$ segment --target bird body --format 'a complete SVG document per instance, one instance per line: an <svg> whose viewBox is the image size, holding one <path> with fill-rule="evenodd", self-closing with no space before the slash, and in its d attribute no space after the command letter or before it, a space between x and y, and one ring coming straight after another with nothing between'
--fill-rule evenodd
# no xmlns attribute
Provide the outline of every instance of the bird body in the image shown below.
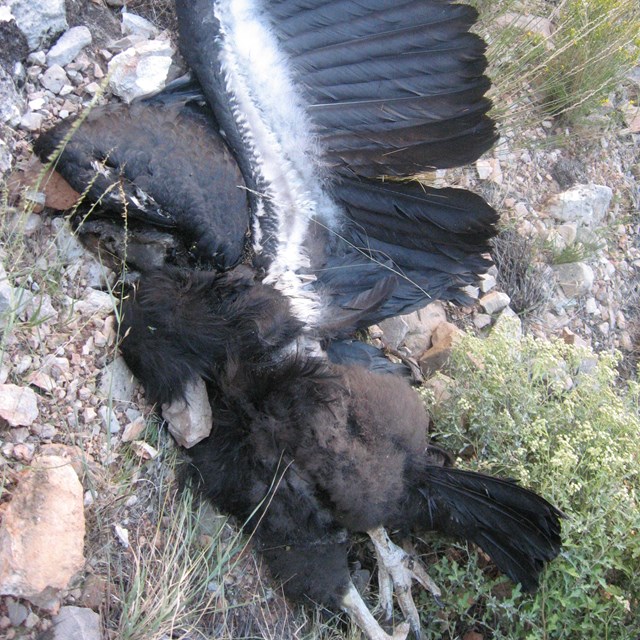
<svg viewBox="0 0 640 640"><path fill-rule="evenodd" d="M183 86L133 104L95 109L62 150L56 166L79 192L90 186L90 200L105 204L112 221L125 217L150 227L175 229L193 249L193 262L225 269L247 260L264 272L262 280L286 292L293 312L310 330L341 337L391 316L411 312L435 299L469 302L463 290L491 265L486 256L498 215L480 196L461 189L434 189L419 183L381 182L375 176L410 176L416 172L462 164L478 157L496 138L494 123L487 117L484 42L468 30L477 15L471 7L432 0L401 2L349 0L263 3L256 0L180 0L176 3L182 52L197 79L197 85ZM42 135L35 148L44 159L63 141L72 125L65 123ZM93 182L88 171L103 166L110 171ZM162 259L184 265L162 248ZM144 269L150 262L144 259L134 266Z"/></svg>
<svg viewBox="0 0 640 640"><path fill-rule="evenodd" d="M371 279L372 262L377 262L376 285L394 273L408 279L422 306L426 297L452 297L485 267L480 257L495 224L495 212L477 197L404 185L388 188L366 179L382 175L409 176L420 171L463 163L481 154L495 139L494 123L485 115L490 106L483 94L488 89L482 40L468 31L477 14L470 7L437 2L404 2L391 6L389 2L353 0L263 3L257 0L177 0L176 7L183 53L225 132L225 136L243 172L251 195L254 249L266 271L264 281L287 293L293 312L311 327L326 323L326 306L351 307L351 299L325 302L323 276L328 273L334 287L345 287L338 274L346 268L365 272L362 278L349 274L348 283ZM422 246L420 265L404 264L406 253L393 244L378 248L368 232L379 228L374 217L382 210L388 221L407 216L407 200L413 201L423 224L447 218L448 245L457 232L467 234L470 228L460 221L474 216L476 233L472 243L454 257L441 245ZM455 262L447 267L425 262L425 255ZM445 64L424 65L428 56L447 58ZM397 283L398 297L387 291L387 300L406 297ZM394 305L395 313L410 312L410 305ZM324 247L323 259L317 261L317 241ZM351 211L357 207L361 218L352 221ZM366 195L378 208L363 205ZM418 238L418 223L410 227ZM447 273L444 282L437 276Z"/></svg>
<svg viewBox="0 0 640 640"><path fill-rule="evenodd" d="M308 598L338 609L350 586L346 543L350 534L383 527L408 533L434 530L477 543L497 562L498 566L526 589L533 589L545 562L558 555L560 512L539 496L512 482L450 467L448 461L428 447L428 419L423 402L404 379L394 375L374 373L359 365L335 365L323 358L289 353L287 346L303 329L289 312L287 298L272 286L251 283L249 271L214 276L159 272L145 276L123 306L123 355L153 401L168 402L179 399L191 379L205 378L211 403L213 430L208 438L189 450L196 480L210 499L245 525L288 595L299 600ZM171 378L149 354L170 354Z"/></svg>
<svg viewBox="0 0 640 640"><path fill-rule="evenodd" d="M512 578L532 590L545 563L560 552L559 511L541 497L511 482L457 469L428 443L428 418L420 398L381 355L352 340L354 331L437 300L468 301L463 289L491 265L486 255L498 215L480 196L461 189L434 189L419 183L379 180L380 176L402 177L473 161L495 141L495 127L488 114L485 44L470 29L478 15L471 7L438 0L176 0L182 52L197 81L132 105L96 110L63 148L57 161L74 186L109 204L118 193L121 210L147 229L168 229L192 244L192 260L182 260L164 249L160 261L141 261L142 276L121 307L122 354L152 403L183 401L191 383L204 379L213 415L211 435L189 450L196 479L205 495L244 524L288 596L347 610L374 640L388 637L374 620L350 580L346 545L352 532L367 532L375 546L385 613L391 615L390 583L395 585L400 606L419 636L419 617L409 593L412 579L438 594L424 570L392 543L384 529L406 533L433 530L475 542ZM46 156L70 131L68 123L42 136L36 150ZM105 195L92 192L86 169L97 162L112 183L99 185ZM119 216L117 204L109 209L113 221ZM106 127L112 136L98 144Z"/></svg>

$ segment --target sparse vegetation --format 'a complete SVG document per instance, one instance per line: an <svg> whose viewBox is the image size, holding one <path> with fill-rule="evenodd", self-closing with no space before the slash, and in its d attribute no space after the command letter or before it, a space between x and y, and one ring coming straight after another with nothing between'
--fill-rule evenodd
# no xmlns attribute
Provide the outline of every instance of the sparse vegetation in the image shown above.
<svg viewBox="0 0 640 640"><path fill-rule="evenodd" d="M617 87L624 76L638 61L640 54L640 5L634 0L564 0L558 3L541 1L526 5L526 11L520 4L507 0L495 3L477 0L481 18L480 31L489 43L488 57L491 65L490 74L494 82L493 95L495 106L495 116L502 124L504 131L516 132L538 124L541 117L562 117L566 123L575 123L592 113L607 101L610 92Z"/></svg>
<svg viewBox="0 0 640 640"><path fill-rule="evenodd" d="M495 333L485 340L467 337L456 348L448 371L450 399L432 408L438 440L446 448L466 454L460 463L476 470L513 478L537 491L562 508L567 516L563 523L564 549L560 557L550 564L537 595L526 595L506 584L504 577L494 577L485 560L464 549L442 550L441 559L430 567L431 574L447 594L447 609L441 613L427 600L424 615L432 618L425 628L429 638L459 638L472 628L493 639L582 638L636 639L640 623L640 463L638 456L640 387L636 382L617 388L616 356L601 356L560 343L528 339L518 341Z"/></svg>
<svg viewBox="0 0 640 640"><path fill-rule="evenodd" d="M548 246L547 249L551 264L557 265L583 261L593 258L602 247L602 243L585 241L583 242L575 242L560 249Z"/></svg>

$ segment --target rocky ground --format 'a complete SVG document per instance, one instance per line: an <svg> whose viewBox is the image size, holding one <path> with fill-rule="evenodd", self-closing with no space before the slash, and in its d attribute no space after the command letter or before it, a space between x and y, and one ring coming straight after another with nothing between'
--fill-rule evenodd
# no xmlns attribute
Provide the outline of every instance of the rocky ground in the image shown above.
<svg viewBox="0 0 640 640"><path fill-rule="evenodd" d="M51 209L69 206L64 187L36 184L30 149L34 137L60 119L78 114L89 105L148 92L184 70L172 36L172 14L159 3L129 3L129 14L120 13L118 0L69 2L42 1L12 3L13 19L0 7L0 176L6 181L0 275L0 304L2 337L0 376L0 473L3 489L0 501L0 638L96 638L105 624L107 637L122 637L110 614L120 610L137 549L153 541L156 521L163 515L155 500L168 471L157 451L172 447L146 427L151 412L117 354L117 324L114 316L115 274L85 251ZM494 269L474 292L479 302L461 310L434 304L421 313L388 322L372 331L373 339L414 359L426 374L441 366L453 329L444 322L485 333L535 300L541 306L517 325L544 338L557 336L601 350L620 349L626 375L636 365L640 258L640 157L640 116L634 107L640 94L640 72L637 68L592 123L566 132L560 123L545 120L531 130L511 130L496 148L473 167L428 177L437 184L449 182L482 192L502 213L505 223L530 241L519 260L507 253L500 273ZM299 622L279 596L271 592L251 606L249 614L223 623L253 634L280 628L275 637L297 637ZM226 606L250 601L260 578L249 554L227 577ZM523 280L539 279L539 287L509 288ZM132 14L137 7L154 25ZM209 621L222 638L221 622Z"/></svg>

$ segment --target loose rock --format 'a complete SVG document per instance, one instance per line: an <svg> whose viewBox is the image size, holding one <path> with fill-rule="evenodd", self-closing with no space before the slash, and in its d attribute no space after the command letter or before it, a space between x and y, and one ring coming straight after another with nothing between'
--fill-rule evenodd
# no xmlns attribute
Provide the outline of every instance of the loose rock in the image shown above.
<svg viewBox="0 0 640 640"><path fill-rule="evenodd" d="M77 26L70 29L64 33L50 50L47 56L47 63L49 66L54 65L64 66L73 61L83 48L92 43L92 38L91 33L86 26Z"/></svg>
<svg viewBox="0 0 640 640"><path fill-rule="evenodd" d="M114 402L119 402L130 403L134 396L137 384L133 375L122 357L118 356L113 362L106 366L102 374L99 389L100 396L105 399L109 398Z"/></svg>
<svg viewBox="0 0 640 640"><path fill-rule="evenodd" d="M11 11L15 17L16 23L26 38L31 52L46 45L59 34L67 29L65 0L31 0L27 1L9 0Z"/></svg>
<svg viewBox="0 0 640 640"><path fill-rule="evenodd" d="M589 184L591 185L578 185L568 190L553 196L546 202L546 212L552 217L563 222L574 222L586 227L593 229L601 225L609 207L613 193L610 187L603 185Z"/></svg>
<svg viewBox="0 0 640 640"><path fill-rule="evenodd" d="M16 126L21 122L22 114L25 108L25 103L15 86L14 82L10 75L0 66L0 123L7 123L11 126Z"/></svg>
<svg viewBox="0 0 640 640"><path fill-rule="evenodd" d="M56 456L40 456L34 462L32 467L23 474L4 513L0 531L0 593L26 598L38 606L50 610L56 608L58 592L68 586L70 580L83 566L84 520L82 487L74 470L63 458Z"/></svg>
<svg viewBox="0 0 640 640"><path fill-rule="evenodd" d="M0 417L7 421L10 426L29 426L35 421L39 413L38 408L37 395L33 390L27 387L22 387L12 384L2 384L0 387Z"/></svg>
<svg viewBox="0 0 640 640"><path fill-rule="evenodd" d="M191 383L187 386L184 400L177 400L168 405L163 405L162 410L163 417L168 423L170 432L179 444L186 448L190 448L208 436L212 428L212 414L205 383L199 377L196 383Z"/></svg>
<svg viewBox="0 0 640 640"><path fill-rule="evenodd" d="M64 69L58 64L54 64L47 69L40 79L41 85L53 93L58 94L65 85L69 84L69 79Z"/></svg>
<svg viewBox="0 0 640 640"><path fill-rule="evenodd" d="M113 57L108 65L110 77L109 86L112 92L126 102L130 102L135 98L150 94L164 87L172 60L174 49L168 41L158 39L144 42L128 49Z"/></svg>
<svg viewBox="0 0 640 640"><path fill-rule="evenodd" d="M591 290L594 282L594 273L592 268L588 265L582 262L571 263L556 265L553 268L559 285L566 296L571 297L577 297L583 295Z"/></svg>
<svg viewBox="0 0 640 640"><path fill-rule="evenodd" d="M122 15L122 20L121 27L123 36L134 34L132 35L140 36L146 39L154 38L158 34L158 30L155 25L141 16L128 12L124 12Z"/></svg>
<svg viewBox="0 0 640 640"><path fill-rule="evenodd" d="M89 608L78 607L74 606L66 606L61 608L58 614L52 620L53 624L47 635L47 640L101 640L101 633L100 616Z"/></svg>
<svg viewBox="0 0 640 640"><path fill-rule="evenodd" d="M500 312L510 304L510 299L508 295L502 292L492 291L480 298L479 302L481 306L487 314L491 315Z"/></svg>

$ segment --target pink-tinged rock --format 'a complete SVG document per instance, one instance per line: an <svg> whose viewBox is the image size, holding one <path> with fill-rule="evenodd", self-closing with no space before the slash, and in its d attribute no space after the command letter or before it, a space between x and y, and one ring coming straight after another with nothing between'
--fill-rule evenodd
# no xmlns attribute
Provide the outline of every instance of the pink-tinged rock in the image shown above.
<svg viewBox="0 0 640 640"><path fill-rule="evenodd" d="M0 387L0 417L7 421L10 426L30 426L38 416L37 394L31 389L27 387L22 387L12 384L2 384Z"/></svg>
<svg viewBox="0 0 640 640"><path fill-rule="evenodd" d="M49 610L57 610L59 603L59 592L67 588L72 577L84 567L83 549L85 530L82 486L75 471L68 461L58 456L40 456L33 461L32 467L23 473L10 501L4 510L0 527L0 594L12 595L27 599L37 606Z"/></svg>
<svg viewBox="0 0 640 640"><path fill-rule="evenodd" d="M432 336L432 347L425 352L421 357L419 361L420 368L424 376L428 377L443 368L450 356L454 345L461 337L463 334L456 326L448 322L442 322L436 329Z"/></svg>

